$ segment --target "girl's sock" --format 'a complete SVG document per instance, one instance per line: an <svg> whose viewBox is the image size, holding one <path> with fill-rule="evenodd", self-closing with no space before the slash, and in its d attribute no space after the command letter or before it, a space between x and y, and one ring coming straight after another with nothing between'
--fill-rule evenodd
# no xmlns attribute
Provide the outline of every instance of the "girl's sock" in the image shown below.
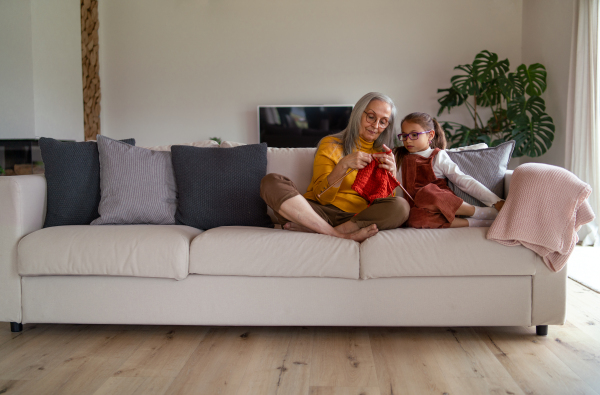
<svg viewBox="0 0 600 395"><path fill-rule="evenodd" d="M490 227L494 221L493 219L489 220L483 219L475 219L472 217L467 217L469 218L465 218L468 222L469 223L469 227Z"/></svg>
<svg viewBox="0 0 600 395"><path fill-rule="evenodd" d="M493 207L481 207L475 206L475 213L470 217L474 219L485 220L492 220L496 218L498 214L498 211Z"/></svg>

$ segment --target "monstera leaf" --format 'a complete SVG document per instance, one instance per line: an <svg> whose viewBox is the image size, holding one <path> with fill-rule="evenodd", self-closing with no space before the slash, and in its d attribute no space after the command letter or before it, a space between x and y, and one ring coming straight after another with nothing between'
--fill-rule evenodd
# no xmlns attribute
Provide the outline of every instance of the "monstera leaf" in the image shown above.
<svg viewBox="0 0 600 395"><path fill-rule="evenodd" d="M498 55L485 50L477 54L472 65L472 73L474 77L478 82L483 83L489 82L496 79L507 72L509 69L509 61L506 59L498 62Z"/></svg>
<svg viewBox="0 0 600 395"><path fill-rule="evenodd" d="M467 74L453 76L451 79L452 87L458 92L463 95L479 95L479 86L476 76L472 73L473 67L469 64L466 65L460 65L454 68L464 71Z"/></svg>
<svg viewBox="0 0 600 395"><path fill-rule="evenodd" d="M528 99L527 100L523 95L508 103L507 115L509 119L513 119L516 123L516 120L522 118L524 114L532 117L535 116L541 117L545 112L545 102L541 98L537 96L533 96Z"/></svg>
<svg viewBox="0 0 600 395"><path fill-rule="evenodd" d="M477 98L477 103L479 106L488 107L495 106L502 102L503 98L503 94L501 90L497 80L492 80L492 81L482 84L481 94Z"/></svg>
<svg viewBox="0 0 600 395"><path fill-rule="evenodd" d="M552 118L545 113L541 116L533 116L528 123L523 122L515 123L516 128L511 131L511 138L516 141L515 148L514 157L519 157L525 155L532 157L540 156L547 152L553 141L555 129Z"/></svg>
<svg viewBox="0 0 600 395"><path fill-rule="evenodd" d="M522 86L525 88L525 93L530 96L540 96L546 89L546 76L547 74L544 66L538 63L536 63L527 67L523 64L517 68L517 77Z"/></svg>
<svg viewBox="0 0 600 395"><path fill-rule="evenodd" d="M501 90L504 97L507 101L513 100L513 99L524 95L525 89L522 83L518 77L516 73L509 73L506 75L500 76L497 81L500 90Z"/></svg>
<svg viewBox="0 0 600 395"><path fill-rule="evenodd" d="M459 106L463 104L467 97L467 95L461 94L453 87L446 89L438 89L438 93L447 92L445 95L438 99L438 101L440 104L440 108L437 114L438 116L442 114L445 108L447 109L449 114L451 108Z"/></svg>

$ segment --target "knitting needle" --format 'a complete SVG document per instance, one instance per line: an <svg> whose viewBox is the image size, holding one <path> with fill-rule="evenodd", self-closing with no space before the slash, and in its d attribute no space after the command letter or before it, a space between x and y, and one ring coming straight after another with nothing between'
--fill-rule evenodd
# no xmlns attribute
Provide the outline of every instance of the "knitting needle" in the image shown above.
<svg viewBox="0 0 600 395"><path fill-rule="evenodd" d="M357 170L358 169L351 169L347 172L341 177L334 181L331 185L321 192L322 193L317 194L317 198L320 198L323 193L324 193L331 188L336 184L346 177L348 175L353 172Z"/></svg>
<svg viewBox="0 0 600 395"><path fill-rule="evenodd" d="M398 180L399 185L404 192L405 195L408 196L414 203L414 199L411 196L399 181ZM397 182L397 179L396 180Z"/></svg>

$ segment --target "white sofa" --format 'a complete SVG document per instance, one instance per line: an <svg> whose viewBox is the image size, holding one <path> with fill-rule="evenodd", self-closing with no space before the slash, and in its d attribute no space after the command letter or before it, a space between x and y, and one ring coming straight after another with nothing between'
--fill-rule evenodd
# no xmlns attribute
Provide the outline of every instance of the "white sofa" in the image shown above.
<svg viewBox="0 0 600 395"><path fill-rule="evenodd" d="M375 326L537 326L538 334L547 334L547 325L564 324L566 305L566 268L558 273L551 272L537 255L523 247L507 247L485 239L487 228L420 230L404 228L382 231L361 244L327 236L264 228L224 227L204 231L184 226L135 225L67 226L42 229L45 211L46 185L44 176L0 177L0 321L12 322L13 331L21 330L23 323L232 325ZM310 182L314 149L268 149L268 171L287 175L303 190ZM511 172L507 172L504 183L508 192Z"/></svg>

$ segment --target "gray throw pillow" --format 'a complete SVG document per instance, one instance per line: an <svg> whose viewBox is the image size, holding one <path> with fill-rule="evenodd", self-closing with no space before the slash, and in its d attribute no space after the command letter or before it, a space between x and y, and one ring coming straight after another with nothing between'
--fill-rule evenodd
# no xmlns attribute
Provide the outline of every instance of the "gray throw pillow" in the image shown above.
<svg viewBox="0 0 600 395"><path fill-rule="evenodd" d="M98 208L101 199L100 190L100 168L97 143L93 141L82 142L64 141L41 137L39 141L42 157L44 163L47 188L47 204L44 228L57 226L74 225L87 225L99 217ZM121 140L128 144L135 145L135 139Z"/></svg>
<svg viewBox="0 0 600 395"><path fill-rule="evenodd" d="M175 214L177 203L177 191L171 159L171 153L167 151L155 151L133 146L102 136L98 136L98 145L100 168L100 180L101 198L98 210L100 217L92 222L91 225L116 224L161 224L166 225L175 224Z"/></svg>
<svg viewBox="0 0 600 395"><path fill-rule="evenodd" d="M267 157L267 147L264 143L247 145L231 148L205 148L173 145L171 149L179 196L176 218L177 223L206 230L221 226L248 226L273 227L273 223L267 213L267 205L260 196L260 185L262 178L266 175Z"/></svg>
<svg viewBox="0 0 600 395"><path fill-rule="evenodd" d="M511 140L510 141L502 143L495 147L475 150L467 150L455 152L446 152L449 156L465 174L469 175L480 182L498 196L504 198L504 176L513 152L515 141ZM455 194L466 202L473 205L482 207L486 205L464 192L454 184L448 180L448 185Z"/></svg>

